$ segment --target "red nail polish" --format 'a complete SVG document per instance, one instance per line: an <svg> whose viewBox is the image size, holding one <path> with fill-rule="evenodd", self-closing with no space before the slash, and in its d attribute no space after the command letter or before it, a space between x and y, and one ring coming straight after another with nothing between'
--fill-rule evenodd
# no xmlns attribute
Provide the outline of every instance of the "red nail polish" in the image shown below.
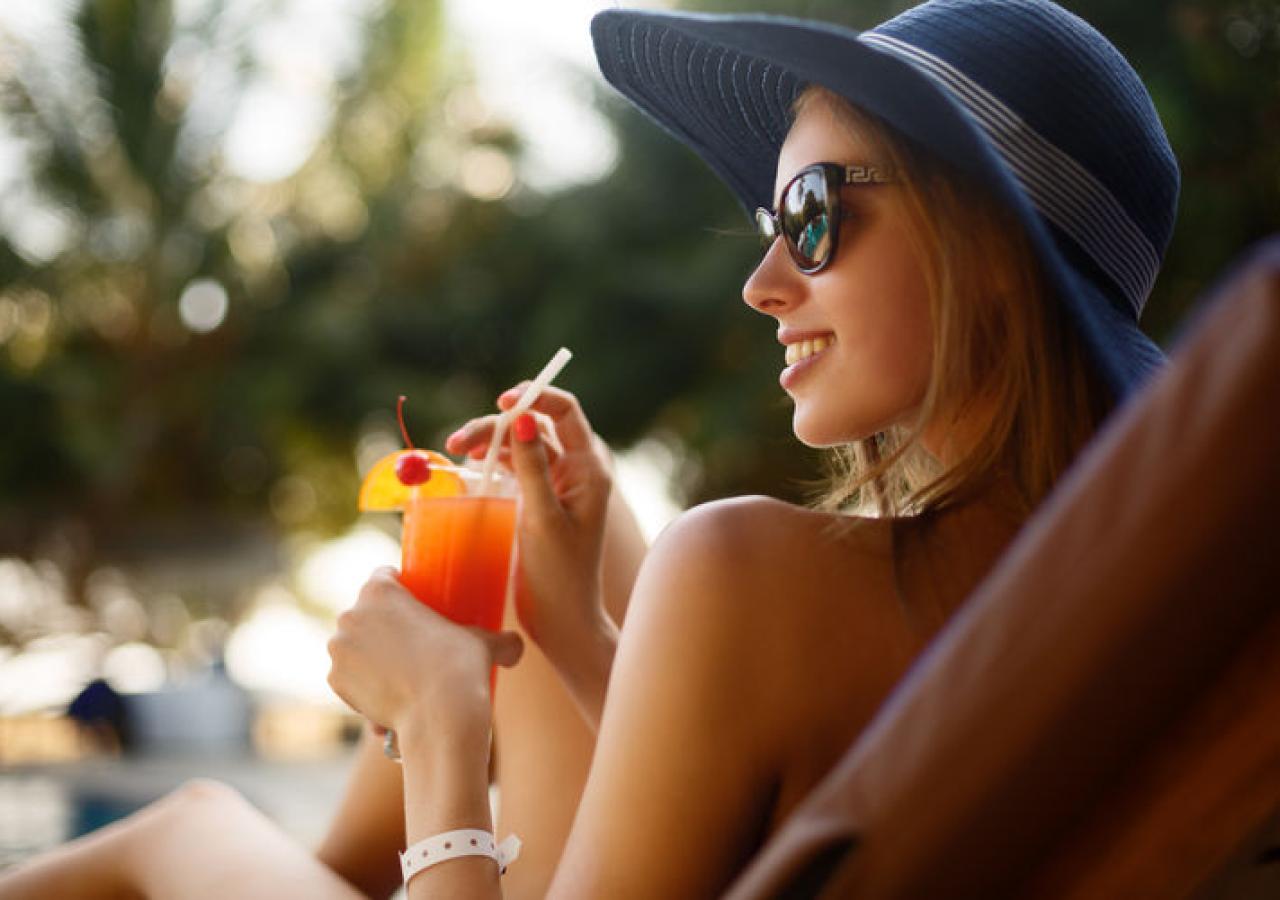
<svg viewBox="0 0 1280 900"><path fill-rule="evenodd" d="M524 413L515 420L513 427L513 433L517 441L524 443L529 443L536 439L538 431L537 425L532 415L528 413Z"/></svg>

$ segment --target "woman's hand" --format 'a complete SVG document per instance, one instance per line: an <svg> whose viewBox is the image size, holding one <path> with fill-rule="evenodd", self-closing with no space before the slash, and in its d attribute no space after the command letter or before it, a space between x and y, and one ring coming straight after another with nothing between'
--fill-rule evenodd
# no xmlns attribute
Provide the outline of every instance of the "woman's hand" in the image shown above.
<svg viewBox="0 0 1280 900"><path fill-rule="evenodd" d="M616 641L616 629L604 610L601 587L602 555L612 487L608 449L592 431L574 395L549 386L532 405L533 415L525 414L511 425L511 440L500 449L500 459L515 472L520 488L518 583L516 589L516 610L521 624L560 673L590 723L597 721ZM488 450L497 416L487 416L470 422L447 439L446 450L479 458ZM527 386L527 382L502 394L497 403L502 410L511 409Z"/></svg>
<svg viewBox="0 0 1280 900"><path fill-rule="evenodd" d="M401 736L426 734L435 739L482 747L487 752L491 713L489 676L492 665L514 666L524 650L520 637L513 632L493 633L478 628L459 626L416 600L398 581L395 569L383 568L376 570L361 590L356 604L338 617L337 630L328 646L332 662L328 682L337 694L377 727L395 729Z"/></svg>

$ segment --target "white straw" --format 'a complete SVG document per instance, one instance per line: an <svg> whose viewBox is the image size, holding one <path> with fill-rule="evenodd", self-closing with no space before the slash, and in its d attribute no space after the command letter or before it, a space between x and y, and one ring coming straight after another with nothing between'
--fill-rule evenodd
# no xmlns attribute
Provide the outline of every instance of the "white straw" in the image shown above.
<svg viewBox="0 0 1280 900"><path fill-rule="evenodd" d="M525 390L512 408L500 414L496 422L494 432L483 465L481 483L481 495L487 495L490 491L499 448L504 440L509 423L530 408L543 390L560 372L572 357L572 352L563 347L558 350Z"/></svg>

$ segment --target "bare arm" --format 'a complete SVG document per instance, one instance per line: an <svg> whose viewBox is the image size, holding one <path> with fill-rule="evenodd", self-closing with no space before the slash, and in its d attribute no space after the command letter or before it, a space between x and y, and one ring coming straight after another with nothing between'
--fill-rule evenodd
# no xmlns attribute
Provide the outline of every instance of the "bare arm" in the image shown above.
<svg viewBox="0 0 1280 900"><path fill-rule="evenodd" d="M584 765L576 766L576 787L580 790L600 720L619 635L638 574L648 549L634 514L612 480L612 458L601 439L592 435L601 471L607 473L602 483L608 494L597 584L596 614L571 617L553 634L531 635L520 621L511 623L537 647L533 655L548 665L527 666L530 685L540 685L536 694L522 698L527 701L522 713L527 728L546 732L547 726L560 720L556 714L566 698L582 717L587 729L572 729L586 736ZM517 457L523 461L517 472L524 475L525 491L536 476L531 476L541 454L528 452L526 447ZM523 591L526 605L544 601L549 592L543 587L541 601L532 596L535 591ZM540 704L551 716L539 723ZM539 535L526 532L525 540L533 544ZM527 612L512 619L523 619Z"/></svg>
<svg viewBox="0 0 1280 900"><path fill-rule="evenodd" d="M618 489L615 480L609 501L602 558L602 589L604 606L613 622L621 629L629 601L648 547L634 513ZM607 447L601 451L608 454Z"/></svg>
<svg viewBox="0 0 1280 900"><path fill-rule="evenodd" d="M401 879L397 854L405 843L403 780L400 766L385 757L381 748L381 740L367 729L362 738L343 798L317 853L319 860L362 892L374 898L388 898L399 886Z"/></svg>
<svg viewBox="0 0 1280 900"><path fill-rule="evenodd" d="M637 583L627 625L614 665L609 696L586 789L549 897L660 897L713 896L722 891L757 847L767 821L782 751L782 737L773 725L779 701L766 677L772 661L756 651L768 628L757 614L763 608L742 565L738 514L715 510L687 515L667 532L650 553Z"/></svg>
<svg viewBox="0 0 1280 900"><path fill-rule="evenodd" d="M543 898L562 854L584 786L595 745L595 733L547 657L520 627L514 612L510 611L504 627L521 631L527 649L519 666L501 674L494 702L496 773L499 788L498 835L517 834L524 840L520 861L502 880L506 898ZM606 609L613 621L620 624L646 547L633 515L615 488L610 504L604 550L602 580Z"/></svg>

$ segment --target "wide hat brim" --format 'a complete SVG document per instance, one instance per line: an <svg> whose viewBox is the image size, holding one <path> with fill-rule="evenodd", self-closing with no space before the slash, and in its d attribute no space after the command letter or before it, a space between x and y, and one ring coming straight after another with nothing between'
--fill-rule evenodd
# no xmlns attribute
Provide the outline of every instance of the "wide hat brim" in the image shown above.
<svg viewBox="0 0 1280 900"><path fill-rule="evenodd" d="M1133 393L1165 361L1163 351L1140 330L1135 317L1080 251L1039 214L1017 179L975 119L940 86L908 62L859 39L859 33L839 26L768 15L719 15L607 9L594 17L590 28L604 78L670 134L693 148L729 186L749 215L758 207L772 208L776 163L790 123L793 99L810 83L824 85L975 178L1013 211L1024 228L1051 290L1060 299L1118 403Z"/></svg>

